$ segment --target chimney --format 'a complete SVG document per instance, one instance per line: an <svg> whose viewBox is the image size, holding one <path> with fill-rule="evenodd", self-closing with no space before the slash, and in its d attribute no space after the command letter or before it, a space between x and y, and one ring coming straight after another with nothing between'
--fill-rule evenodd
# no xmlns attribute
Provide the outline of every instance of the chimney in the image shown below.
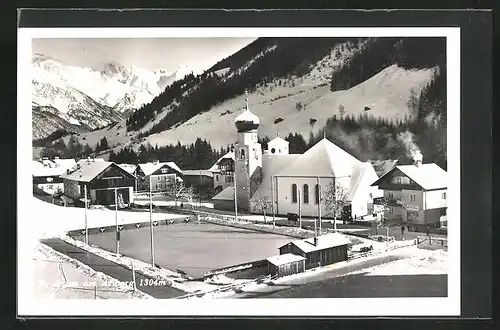
<svg viewBox="0 0 500 330"><path fill-rule="evenodd" d="M414 159L415 163L415 166L420 167L422 165L422 161L423 157L422 155L416 155Z"/></svg>

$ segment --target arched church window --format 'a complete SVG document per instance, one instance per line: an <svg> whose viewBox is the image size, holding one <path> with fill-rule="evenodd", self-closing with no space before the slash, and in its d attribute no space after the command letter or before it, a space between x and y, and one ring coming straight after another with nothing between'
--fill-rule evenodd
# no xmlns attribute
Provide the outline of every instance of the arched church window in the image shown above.
<svg viewBox="0 0 500 330"><path fill-rule="evenodd" d="M320 187L317 183L316 185L315 188L315 203L318 204L319 204L320 196Z"/></svg>
<svg viewBox="0 0 500 330"><path fill-rule="evenodd" d="M309 202L309 192L308 185L306 184L304 184L303 189L303 196L304 204L308 204Z"/></svg>
<svg viewBox="0 0 500 330"><path fill-rule="evenodd" d="M244 159L245 157L245 151L246 150L242 149L240 151L240 159Z"/></svg>
<svg viewBox="0 0 500 330"><path fill-rule="evenodd" d="M292 184L292 203L297 203L297 186L296 184Z"/></svg>

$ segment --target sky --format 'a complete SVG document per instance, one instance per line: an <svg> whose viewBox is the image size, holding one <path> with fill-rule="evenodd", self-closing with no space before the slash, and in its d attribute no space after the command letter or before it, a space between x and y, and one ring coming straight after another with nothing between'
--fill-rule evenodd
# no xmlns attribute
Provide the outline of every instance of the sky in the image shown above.
<svg viewBox="0 0 500 330"><path fill-rule="evenodd" d="M164 69L168 72L174 72L177 68L189 65L194 71L207 69L220 60L234 53L248 44L255 40L255 38L224 38L172 38L154 39L142 38L128 39L124 38L108 39L69 38L55 39L33 39L32 44L33 53L40 53L70 65L95 69L102 69L106 63L117 62L125 66L134 66L152 70L159 69Z"/></svg>

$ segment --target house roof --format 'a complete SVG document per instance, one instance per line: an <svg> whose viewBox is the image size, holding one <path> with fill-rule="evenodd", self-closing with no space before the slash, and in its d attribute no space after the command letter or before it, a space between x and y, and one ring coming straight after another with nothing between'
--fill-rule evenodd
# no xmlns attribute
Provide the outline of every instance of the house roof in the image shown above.
<svg viewBox="0 0 500 330"><path fill-rule="evenodd" d="M32 161L32 173L34 177L59 176L65 173L70 168L75 165L75 159L55 159L53 160L49 160L35 161L37 160Z"/></svg>
<svg viewBox="0 0 500 330"><path fill-rule="evenodd" d="M150 162L148 163L138 164L139 167L146 176L150 175L162 167L166 165L175 171L181 174L183 173L181 169L173 162Z"/></svg>
<svg viewBox="0 0 500 330"><path fill-rule="evenodd" d="M402 172L411 179L417 184L425 190L431 190L436 189L447 188L448 185L447 180L447 172L433 162L428 164L414 165L405 165L397 166L373 183L372 186L379 185L379 182L390 173L392 173L396 168Z"/></svg>
<svg viewBox="0 0 500 330"><path fill-rule="evenodd" d="M213 197L212 196L212 200L221 200L234 201L234 187L230 186L231 187L227 187L224 189L218 194Z"/></svg>
<svg viewBox="0 0 500 330"><path fill-rule="evenodd" d="M61 175L61 178L66 179L73 180L81 182L88 182L92 181L95 177L101 173L110 166L115 163L105 161L101 161L91 162L86 161L79 164L77 164L76 169L69 173L70 174L65 174ZM79 169L78 165L80 165Z"/></svg>
<svg viewBox="0 0 500 330"><path fill-rule="evenodd" d="M289 253L281 255L279 255L267 258L266 260L270 263L276 266L278 266L286 264L293 262L305 260L307 258L305 258L301 256Z"/></svg>
<svg viewBox="0 0 500 330"><path fill-rule="evenodd" d="M317 251L339 246L352 244L351 242L345 235L338 233L331 234L323 235L317 237L317 243L318 244L314 245L314 237L306 239L293 241L289 243L282 246L282 247L290 244L294 245L302 251L306 253Z"/></svg>
<svg viewBox="0 0 500 330"><path fill-rule="evenodd" d="M302 177L309 176L332 177L340 177L352 175L353 169L359 166L362 162L351 155L325 138L324 138L277 174L276 176L292 176ZM310 165L314 163L314 167Z"/></svg>
<svg viewBox="0 0 500 330"><path fill-rule="evenodd" d="M268 145L270 144L274 144L277 143L289 145L289 142L282 138L278 136L276 137L270 141L269 140Z"/></svg>
<svg viewBox="0 0 500 330"><path fill-rule="evenodd" d="M213 173L207 170L184 170L183 173L184 176L200 176L200 175L204 176L213 177Z"/></svg>
<svg viewBox="0 0 500 330"><path fill-rule="evenodd" d="M218 165L222 159L232 159L234 162L235 158L234 153L233 151L230 151L218 159L208 170L208 171L215 172L219 171Z"/></svg>
<svg viewBox="0 0 500 330"><path fill-rule="evenodd" d="M131 164L117 164L119 167L126 171L130 174L133 174L137 167L137 165Z"/></svg>

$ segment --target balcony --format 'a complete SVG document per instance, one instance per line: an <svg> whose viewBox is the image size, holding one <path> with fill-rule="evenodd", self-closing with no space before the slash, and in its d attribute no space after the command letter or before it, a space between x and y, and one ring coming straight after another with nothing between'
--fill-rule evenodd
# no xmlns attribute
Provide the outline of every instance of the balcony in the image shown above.
<svg viewBox="0 0 500 330"><path fill-rule="evenodd" d="M384 204L388 206L402 207L403 206L403 202L402 199L386 198L382 197L381 197L374 198L373 203L373 204L378 205L384 205Z"/></svg>

